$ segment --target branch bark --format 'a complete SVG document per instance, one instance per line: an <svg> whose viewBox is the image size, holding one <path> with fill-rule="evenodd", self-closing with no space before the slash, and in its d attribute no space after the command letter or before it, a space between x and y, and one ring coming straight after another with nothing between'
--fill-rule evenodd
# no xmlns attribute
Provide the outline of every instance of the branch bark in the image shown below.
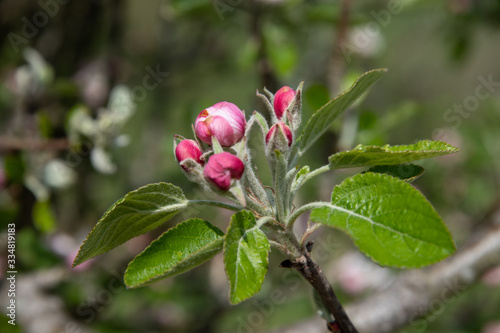
<svg viewBox="0 0 500 333"><path fill-rule="evenodd" d="M327 308L334 317L342 333L356 333L358 332L350 320L335 293L330 283L327 279L322 270L310 257L309 253L306 253L303 257L299 258L302 263L295 268L313 287L319 294L323 302Z"/></svg>
<svg viewBox="0 0 500 333"><path fill-rule="evenodd" d="M282 263L281 267L289 267L293 268L301 274L312 286L318 293L323 303L329 311L334 317L336 322L342 333L356 333L358 332L347 315L343 307L337 297L330 283L324 274L320 266L313 261L310 255L310 245L307 250L303 251L303 255L293 261L288 260Z"/></svg>
<svg viewBox="0 0 500 333"><path fill-rule="evenodd" d="M369 333L374 332L390 332L399 327L414 323L425 314L433 310L433 306L446 304L457 298L461 292L478 280L488 269L500 264L500 226L497 225L479 233L472 241L451 258L425 269L409 271L401 275L391 286L360 302L347 307L347 311L352 317L355 324L361 332Z"/></svg>
<svg viewBox="0 0 500 333"><path fill-rule="evenodd" d="M56 151L69 149L69 143L66 138L54 139L47 140L37 139L23 139L12 137L0 137L0 153L3 153L17 150L36 151L51 150Z"/></svg>
<svg viewBox="0 0 500 333"><path fill-rule="evenodd" d="M418 270L414 270L403 273L388 287L356 303L347 306L346 311L352 320L352 322L361 333L378 333L391 332L409 323L420 325L423 316L433 310L436 305L443 306L455 300L465 290L472 285L488 270L500 264L500 224L498 223L474 234L469 242L464 246L453 256L430 267ZM316 333L325 332L324 322L321 318L317 317L296 327L289 327L273 333L296 333L303 332L305 328L309 333Z"/></svg>

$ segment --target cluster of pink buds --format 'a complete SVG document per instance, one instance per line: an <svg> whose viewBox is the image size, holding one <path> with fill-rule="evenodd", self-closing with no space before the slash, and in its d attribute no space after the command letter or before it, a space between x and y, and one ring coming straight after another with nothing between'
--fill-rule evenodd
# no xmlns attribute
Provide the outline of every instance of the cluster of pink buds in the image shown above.
<svg viewBox="0 0 500 333"><path fill-rule="evenodd" d="M296 121L300 118L300 112L295 111L297 102L295 103L297 94L295 90L287 86L284 86L278 90L274 96L272 105L274 113L276 117L273 125L268 132L265 138L267 155L272 157L275 150L287 153L293 141L294 131L300 124L300 120Z"/></svg>
<svg viewBox="0 0 500 333"><path fill-rule="evenodd" d="M231 147L242 140L245 134L246 122L244 113L234 104L227 102L220 102L200 112L196 119L194 127L196 135L201 142L189 139L184 139L175 145L175 157L190 179L198 182L202 179L209 182L221 191L228 191L231 187L233 180L239 180L242 176L245 168L244 164L240 158L228 152L216 152L215 147L211 147L215 141L224 147ZM209 157L205 164L205 158L213 152L214 154ZM203 143L209 146L203 150Z"/></svg>
<svg viewBox="0 0 500 333"><path fill-rule="evenodd" d="M186 176L193 181L223 192L230 191L240 202L244 202L244 190L240 181L245 171L245 163L250 164L250 154L245 136L250 126L256 122L256 111L247 125L244 112L235 104L223 101L207 108L200 112L194 123L195 140L181 138L180 143L177 137L174 145L176 159L185 172ZM295 132L300 124L301 102L301 85L297 91L285 85L274 94L266 90L266 96L257 95L265 98L265 102L271 114L272 123L268 125L266 121L261 116L261 127L265 136L265 151L272 168L276 161L276 150L289 156L293 146ZM246 182L254 182L250 186L263 197L264 189L259 190L261 185L251 169L244 180L246 188L248 189Z"/></svg>

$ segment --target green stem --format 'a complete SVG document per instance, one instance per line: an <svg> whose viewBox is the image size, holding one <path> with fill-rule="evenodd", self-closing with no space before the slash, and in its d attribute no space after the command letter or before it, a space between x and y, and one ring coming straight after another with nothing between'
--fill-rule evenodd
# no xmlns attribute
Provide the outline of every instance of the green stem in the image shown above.
<svg viewBox="0 0 500 333"><path fill-rule="evenodd" d="M247 145L245 145L245 150L248 157L245 167L246 179L253 193L262 204L263 205L256 204L256 206L259 206L259 212L264 212L270 215L270 211L268 207L264 206L264 203L268 200L267 193L261 182L257 177L256 173L252 167L250 151Z"/></svg>
<svg viewBox="0 0 500 333"><path fill-rule="evenodd" d="M260 228L265 224L269 222L275 221L274 220L274 218L270 216L265 216L257 220L257 227Z"/></svg>
<svg viewBox="0 0 500 333"><path fill-rule="evenodd" d="M292 156L290 163L289 164L290 168L296 167L298 159L302 156L300 149L294 154L292 154L293 158ZM295 141L295 139L291 148L291 150L292 152L295 147L296 143Z"/></svg>
<svg viewBox="0 0 500 333"><path fill-rule="evenodd" d="M286 181L287 169L287 162L284 154L276 150L276 160L273 164L274 169L273 176L273 181L275 193L275 204L277 215L278 221L283 224L288 213L288 207L286 206L289 201L289 191L287 191L288 186Z"/></svg>
<svg viewBox="0 0 500 333"><path fill-rule="evenodd" d="M298 217L304 213L310 210L323 207L326 205L330 205L330 203L326 202L312 202L302 206L297 209L291 214L287 220L286 224L288 229L291 229L293 226Z"/></svg>
<svg viewBox="0 0 500 333"><path fill-rule="evenodd" d="M189 200L187 205L204 205L217 207L226 209L234 211L239 211L245 208L242 206L235 205L213 200Z"/></svg>
<svg viewBox="0 0 500 333"><path fill-rule="evenodd" d="M248 182L252 191L258 198L260 200L263 202L268 199L267 194L264 188L257 177L254 171L251 167L252 167L251 163L248 163L246 172L248 172L247 176Z"/></svg>
<svg viewBox="0 0 500 333"><path fill-rule="evenodd" d="M300 184L301 186L311 179L323 173L331 170L331 169L329 165L326 165L314 170L305 176L305 177L301 184Z"/></svg>

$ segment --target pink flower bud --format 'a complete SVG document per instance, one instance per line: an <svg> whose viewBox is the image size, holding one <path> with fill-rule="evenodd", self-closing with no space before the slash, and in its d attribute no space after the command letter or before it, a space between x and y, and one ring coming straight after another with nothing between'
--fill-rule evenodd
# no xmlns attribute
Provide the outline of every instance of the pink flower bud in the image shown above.
<svg viewBox="0 0 500 333"><path fill-rule="evenodd" d="M284 86L277 91L274 97L274 110L276 115L279 120L281 120L286 111L295 98L296 92L291 88L287 86Z"/></svg>
<svg viewBox="0 0 500 333"><path fill-rule="evenodd" d="M194 161L203 166L204 162L200 158L202 154L201 150L197 142L193 140L187 139L181 141L176 147L175 151L175 155L179 163L189 158L194 160ZM181 166L187 171L187 167Z"/></svg>
<svg viewBox="0 0 500 333"><path fill-rule="evenodd" d="M215 154L210 157L204 169L204 176L207 180L215 185L221 190L226 191L231 187L231 179L240 179L244 171L245 167L242 161L238 157L227 152L223 152L221 153Z"/></svg>
<svg viewBox="0 0 500 333"><path fill-rule="evenodd" d="M213 134L222 146L229 147L241 140L245 133L246 121L243 113L235 104L227 102L220 102L204 110L199 114L195 122L195 131L197 136L204 142L210 145L212 143L211 138Z"/></svg>
<svg viewBox="0 0 500 333"><path fill-rule="evenodd" d="M293 140L292 135L292 133L290 129L286 124L282 122L278 122L277 124L273 125L267 134L265 140L267 145L272 140L275 135L281 134L283 136L282 137L286 138L289 147L291 145ZM276 133L277 128L278 129L282 132L280 133Z"/></svg>

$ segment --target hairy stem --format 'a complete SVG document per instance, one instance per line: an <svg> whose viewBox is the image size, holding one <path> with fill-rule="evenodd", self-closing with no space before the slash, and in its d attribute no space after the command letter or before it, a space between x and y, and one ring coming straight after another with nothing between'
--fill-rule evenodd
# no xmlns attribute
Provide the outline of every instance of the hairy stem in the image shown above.
<svg viewBox="0 0 500 333"><path fill-rule="evenodd" d="M218 201L210 200L189 200L188 204L191 205L204 205L217 207L226 209L234 211L239 211L243 209L244 207Z"/></svg>
<svg viewBox="0 0 500 333"><path fill-rule="evenodd" d="M326 206L324 205L330 205L330 203L324 202L312 202L302 206L297 209L288 217L286 225L291 230L295 222L298 218L301 215L306 212L316 208L321 208Z"/></svg>
<svg viewBox="0 0 500 333"><path fill-rule="evenodd" d="M270 210L263 204L267 198L267 193L263 186L261 182L257 177L255 172L252 167L252 164L250 160L250 152L248 147L246 144L245 148L248 159L245 164L246 172L245 176L252 191L256 195L258 200L259 200L263 207L262 208L266 213L270 213Z"/></svg>
<svg viewBox="0 0 500 333"><path fill-rule="evenodd" d="M311 179L323 173L331 170L330 166L329 165L325 165L313 171L306 175L304 179L300 185L301 186Z"/></svg>

